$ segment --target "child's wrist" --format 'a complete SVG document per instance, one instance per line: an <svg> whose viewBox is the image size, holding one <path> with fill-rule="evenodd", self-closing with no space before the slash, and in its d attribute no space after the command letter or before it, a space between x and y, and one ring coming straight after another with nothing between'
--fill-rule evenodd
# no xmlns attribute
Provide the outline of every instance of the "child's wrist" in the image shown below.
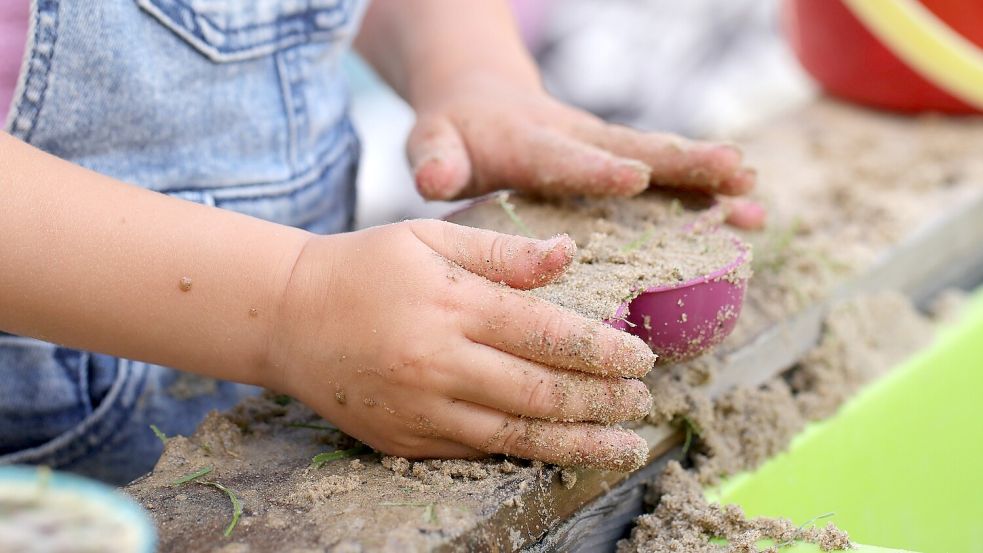
<svg viewBox="0 0 983 553"><path fill-rule="evenodd" d="M299 323L289 309L290 298L306 279L310 272L304 267L305 254L317 237L313 233L299 230L287 237L279 248L283 253L282 261L272 273L267 294L269 316L265 318L265 327L261 338L255 346L254 358L257 362L252 363L250 376L253 383L272 390L287 393L286 365L279 345L284 342L283 334L291 334L291 329ZM251 311L250 316L261 318L261 313Z"/></svg>

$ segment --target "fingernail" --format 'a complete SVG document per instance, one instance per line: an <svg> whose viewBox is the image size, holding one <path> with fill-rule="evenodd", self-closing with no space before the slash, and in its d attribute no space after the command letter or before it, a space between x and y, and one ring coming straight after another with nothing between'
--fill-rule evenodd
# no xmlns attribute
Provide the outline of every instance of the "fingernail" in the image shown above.
<svg viewBox="0 0 983 553"><path fill-rule="evenodd" d="M564 265L573 260L577 247L575 242L566 234L559 234L539 243L544 261L557 251L561 251L565 262Z"/></svg>
<svg viewBox="0 0 983 553"><path fill-rule="evenodd" d="M633 335L622 332L621 344L617 347L613 358L614 372L620 376L633 377L637 378L646 375L653 368L658 357L644 341Z"/></svg>
<svg viewBox="0 0 983 553"><path fill-rule="evenodd" d="M439 166L442 162L442 157L435 155L430 155L418 160L414 167L414 174L418 175L424 171L424 169L428 169Z"/></svg>
<svg viewBox="0 0 983 553"><path fill-rule="evenodd" d="M651 180L652 169L649 165L637 160L624 160L614 175L613 182L618 189L630 195L636 194L648 188Z"/></svg>
<svg viewBox="0 0 983 553"><path fill-rule="evenodd" d="M743 159L743 151L736 145L732 143L722 143L718 146L723 150L730 151L735 158L739 164Z"/></svg>
<svg viewBox="0 0 983 553"><path fill-rule="evenodd" d="M422 196L429 199L440 199L446 196L447 192L440 181L441 173L441 158L431 156L419 161L415 167L413 172L415 181L418 189Z"/></svg>
<svg viewBox="0 0 983 553"><path fill-rule="evenodd" d="M633 389L633 400L629 408L630 410L628 420L638 420L650 414L653 403L653 398L651 393L646 384L639 380L629 380L629 384Z"/></svg>
<svg viewBox="0 0 983 553"><path fill-rule="evenodd" d="M416 184L420 192L425 198L433 200L445 200L452 199L460 193L466 182L462 182L458 174L459 168L454 165L452 161L439 154L431 154L418 161L413 171Z"/></svg>
<svg viewBox="0 0 983 553"><path fill-rule="evenodd" d="M728 177L721 183L720 191L729 195L737 195L744 194L751 191L755 186L757 173L755 169L751 168L742 168Z"/></svg>
<svg viewBox="0 0 983 553"><path fill-rule="evenodd" d="M735 198L727 202L727 215L726 222L737 227L751 230L758 229L763 227L767 218L767 213L764 207L756 202L749 200Z"/></svg>
<svg viewBox="0 0 983 553"><path fill-rule="evenodd" d="M762 217L766 214L763 206L753 200L736 198L733 202L730 208L732 212L735 211L741 211L751 216L760 216Z"/></svg>
<svg viewBox="0 0 983 553"><path fill-rule="evenodd" d="M644 465L648 458L648 445L644 439L633 431L621 428L612 428L611 431L618 431L619 436L615 439L620 446L619 450L611 460L610 466L607 468L621 472L631 472L640 468Z"/></svg>

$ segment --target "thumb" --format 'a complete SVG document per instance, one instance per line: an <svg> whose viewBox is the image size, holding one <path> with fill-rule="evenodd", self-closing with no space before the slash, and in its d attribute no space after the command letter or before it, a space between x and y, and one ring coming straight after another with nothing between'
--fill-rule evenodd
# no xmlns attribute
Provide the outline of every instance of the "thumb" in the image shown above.
<svg viewBox="0 0 983 553"><path fill-rule="evenodd" d="M433 220L418 220L409 222L411 230L423 242L440 255L469 271L494 282L501 282L513 288L530 289L546 285L562 275L572 260L576 251L576 245L570 237L564 234L545 240L540 240L479 229Z"/></svg>
<svg viewBox="0 0 983 553"><path fill-rule="evenodd" d="M423 197L430 200L448 200L459 196L471 179L471 166L467 150L462 138L455 127L447 118L435 116L424 116L418 119L407 140L407 155L418 190Z"/></svg>

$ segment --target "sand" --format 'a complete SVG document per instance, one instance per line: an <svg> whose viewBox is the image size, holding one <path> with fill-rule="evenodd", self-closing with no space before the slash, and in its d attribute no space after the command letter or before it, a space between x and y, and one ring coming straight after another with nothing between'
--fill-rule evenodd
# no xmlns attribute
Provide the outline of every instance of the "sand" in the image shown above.
<svg viewBox="0 0 983 553"><path fill-rule="evenodd" d="M487 461L438 460L414 461L381 455L368 450L312 468L311 458L318 453L356 447L357 442L337 430L300 403L271 393L248 399L226 414L211 413L192 437L171 437L153 473L129 485L126 490L148 509L159 527L162 551L223 551L234 544L249 545L248 551L274 551L371 550L404 551L428 550L455 539L484 515L487 505L522 504L522 491L560 485L560 477L541 463L501 457ZM194 481L174 486L174 481L209 466L208 480L221 483L235 492L243 506L243 515L229 539L221 535L233 512L225 493Z"/></svg>
<svg viewBox="0 0 983 553"><path fill-rule="evenodd" d="M850 548L848 536L831 524L819 528L810 525L799 527L787 519L763 518L748 519L739 507L733 505L723 506L708 503L704 497L701 483L673 460L660 477L655 492L660 499L653 513L640 517L629 538L618 543L617 553L662 553L672 551L691 553L719 553L725 551L740 553L758 553L756 542L763 539L772 539L776 545L798 540L818 544L823 552ZM716 543L710 540L726 540L726 543ZM777 546L769 551L779 551Z"/></svg>
<svg viewBox="0 0 983 553"><path fill-rule="evenodd" d="M568 234L578 245L575 259L567 271L558 281L531 291L533 295L570 309L586 317L599 320L608 320L626 316L628 312L618 310L646 288L680 284L712 273L742 258L744 262L721 277L736 280L750 277L750 256L745 245L729 232L714 232L722 218L722 212L692 200L684 202L679 198L656 192L650 192L634 198L535 200L515 195L497 194L449 217L450 221L465 225L544 239L560 234Z"/></svg>
<svg viewBox="0 0 983 553"><path fill-rule="evenodd" d="M786 519L760 518L748 520L737 506L710 504L703 497L704 486L717 482L720 477L753 469L783 450L808 421L833 416L838 407L866 383L884 373L927 344L934 335L936 323L914 309L909 300L897 293L886 292L853 300L834 307L827 319L822 340L798 365L756 389L738 388L712 401L692 394L687 398L685 386L677 387L676 412L662 412L658 416L690 424L694 434L687 453L694 469L686 471L677 463L671 463L655 484L654 496L659 503L651 514L640 516L630 538L619 543L618 553L676 551L710 552L731 551L756 552L755 541L771 538L776 544L796 539L819 544L824 551L850 547L847 534L831 523L822 528L799 528ZM730 547L711 541L716 538L725 538Z"/></svg>
<svg viewBox="0 0 983 553"><path fill-rule="evenodd" d="M819 420L833 415L840 405L868 382L880 376L919 349L926 346L934 336L936 323L916 310L907 298L895 292L884 292L859 298L836 306L827 318L822 339L796 366L755 389L739 387L711 401L678 385L674 389L683 397L671 401L680 408L671 411L663 409L651 416L652 420L689 420L699 431L691 450L700 481L713 484L719 477L754 468L783 449L808 421Z"/></svg>
<svg viewBox="0 0 983 553"><path fill-rule="evenodd" d="M438 460L415 461L366 452L313 469L309 459L319 452L353 448L358 444L290 398L270 394L244 402L227 414L211 413L193 436L172 438L152 475L128 487L152 512L167 504L166 515L158 515L166 549L208 550L228 546L217 539L232 513L229 501L219 490L193 482L171 487L170 483L206 466L213 468L207 478L233 489L245 507L243 517L232 533L233 540L247 542L260 549L302 550L306 548L424 550L446 542L478 521L490 500L511 510L517 517L528 516L525 498L531 489L556 485L571 491L578 483L575 469L557 470L539 463L501 457L486 461ZM655 193L633 201L598 200L552 203L510 198L508 206L542 237L567 232L578 241L579 253L570 271L559 282L531 293L597 319L612 318L620 305L643 287L682 282L708 273L741 254L741 243L728 234L706 232L719 221L719 213L684 208L681 202ZM485 226L511 231L512 219L496 198L468 214ZM645 450L625 452L625 469L635 469L647 460ZM592 464L590 459L571 459L571 464ZM209 519L212 527L201 528L201 518ZM620 221L611 220L615 213L625 216ZM337 401L348 401L339 391ZM180 528L195 528L184 534Z"/></svg>
<svg viewBox="0 0 983 553"><path fill-rule="evenodd" d="M885 249L898 243L929 216L974 197L983 181L983 159L977 154L983 146L983 117L948 118L935 116L899 117L828 101L774 123L765 134L753 132L753 137L734 139L743 146L747 161L759 171L759 185L750 197L766 206L769 222L763 232L738 233L753 246L754 294L750 291L739 328L730 340L737 344L758 330L762 324L796 312L829 293L838 283L875 263Z"/></svg>

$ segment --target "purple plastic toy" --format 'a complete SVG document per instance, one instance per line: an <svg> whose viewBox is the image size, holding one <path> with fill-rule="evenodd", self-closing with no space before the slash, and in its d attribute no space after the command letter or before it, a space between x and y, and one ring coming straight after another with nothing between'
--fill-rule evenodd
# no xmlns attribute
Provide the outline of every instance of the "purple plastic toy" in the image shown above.
<svg viewBox="0 0 983 553"><path fill-rule="evenodd" d="M747 279L741 277L740 268L750 260L748 246L734 237L739 253L733 261L709 274L675 285L649 288L619 309L617 319L606 321L612 326L640 337L658 354L660 363L675 362L691 358L718 344L732 332L742 308L746 290Z"/></svg>

